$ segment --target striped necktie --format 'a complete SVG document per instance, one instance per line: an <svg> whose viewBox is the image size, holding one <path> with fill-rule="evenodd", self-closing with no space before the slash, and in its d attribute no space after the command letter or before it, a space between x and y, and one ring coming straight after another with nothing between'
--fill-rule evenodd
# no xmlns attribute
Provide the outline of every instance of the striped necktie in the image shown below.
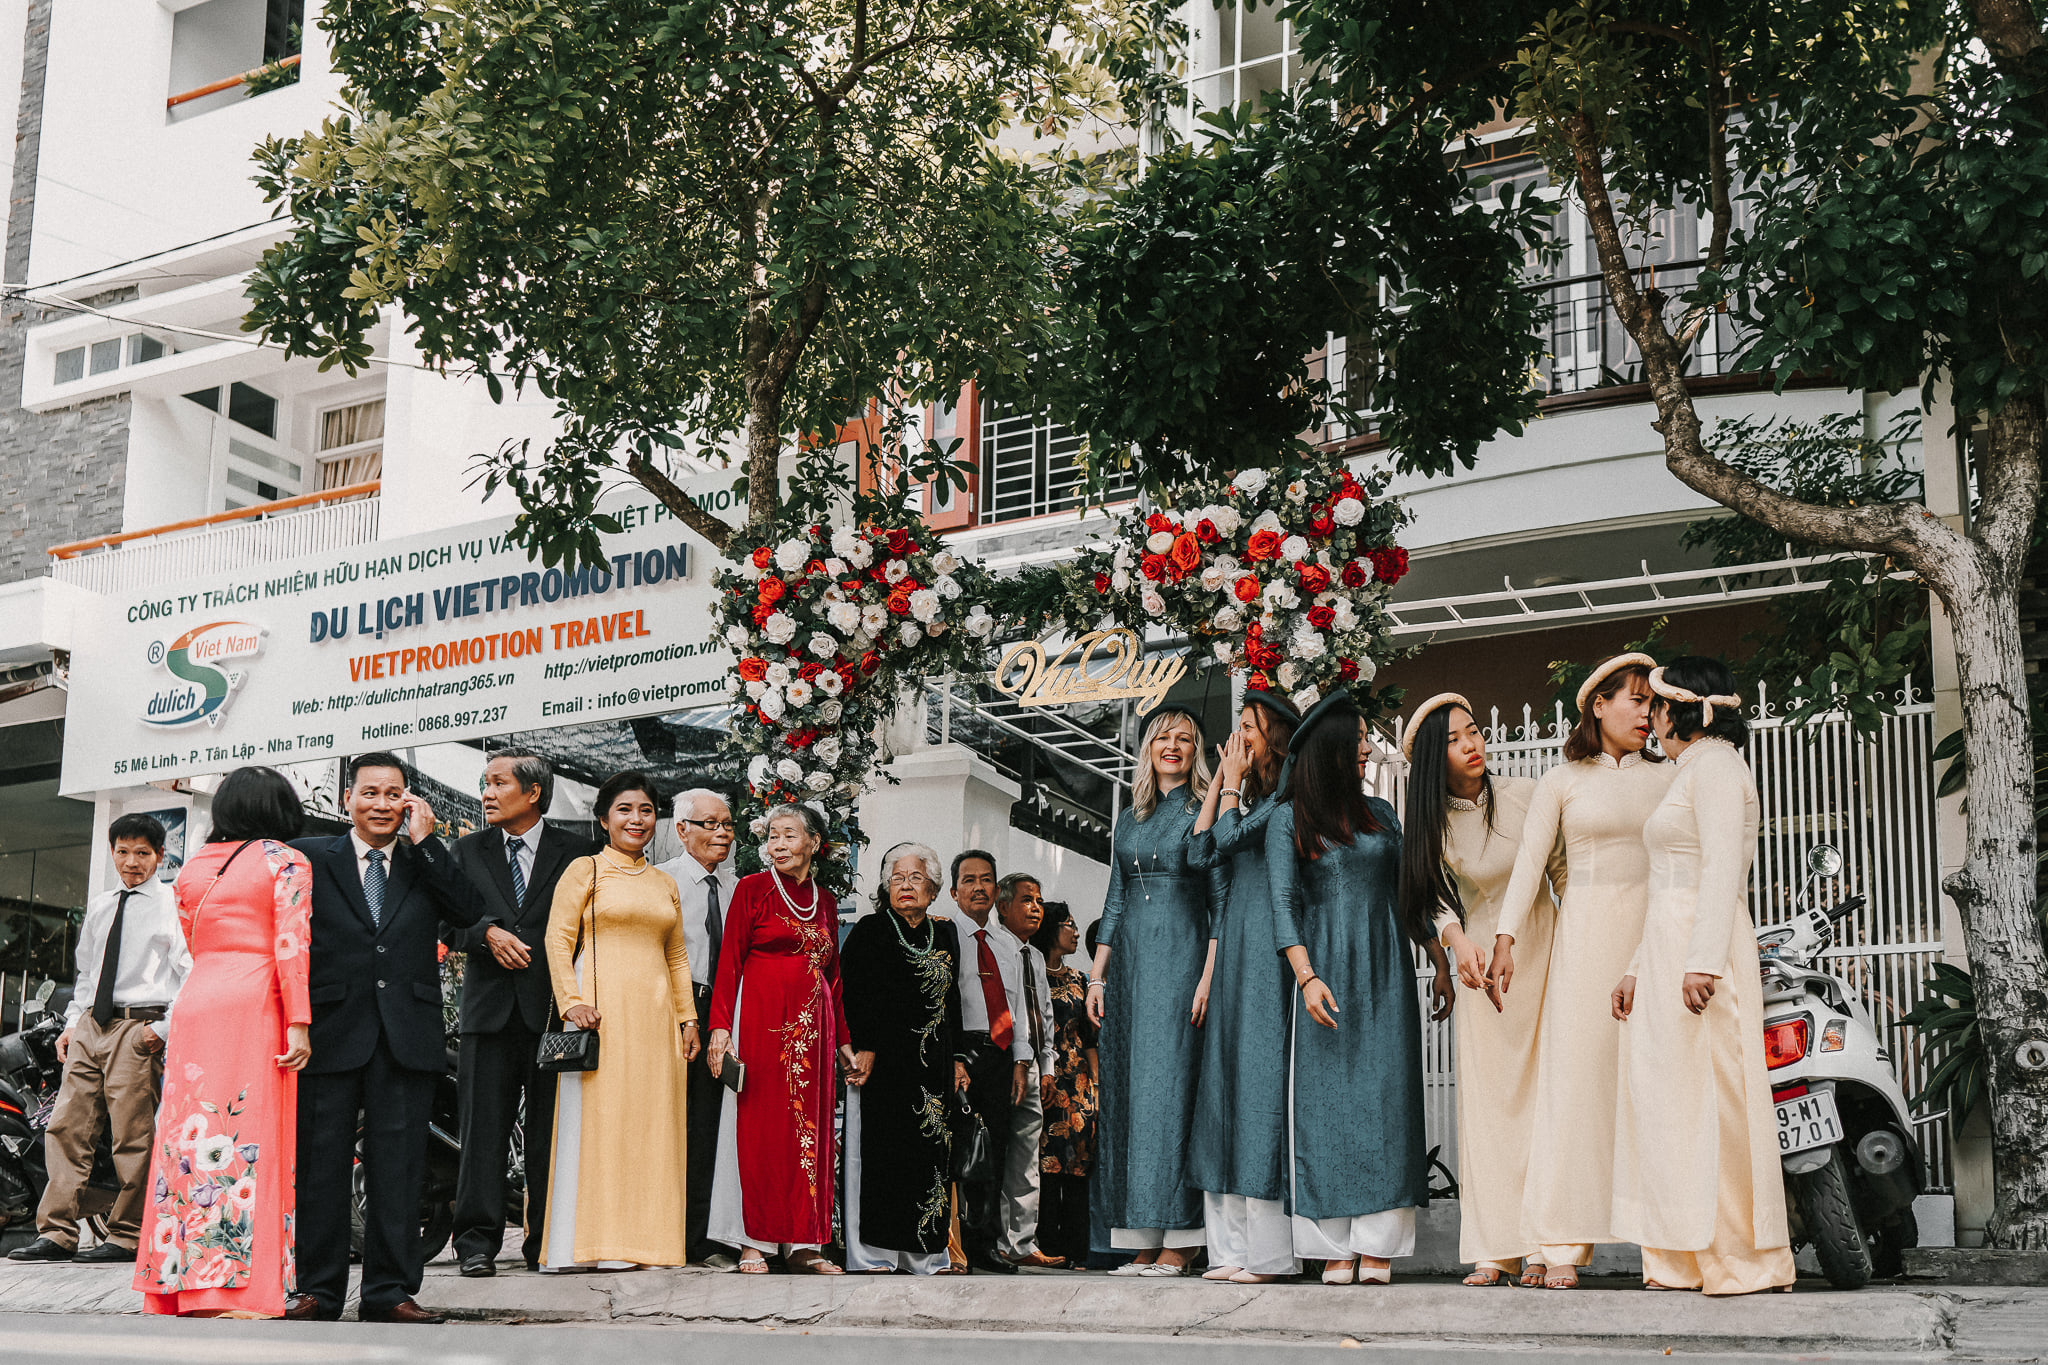
<svg viewBox="0 0 2048 1365"><path fill-rule="evenodd" d="M385 855L382 850L371 849L366 854L366 866L363 876L363 890L374 926L380 928L386 888Z"/></svg>

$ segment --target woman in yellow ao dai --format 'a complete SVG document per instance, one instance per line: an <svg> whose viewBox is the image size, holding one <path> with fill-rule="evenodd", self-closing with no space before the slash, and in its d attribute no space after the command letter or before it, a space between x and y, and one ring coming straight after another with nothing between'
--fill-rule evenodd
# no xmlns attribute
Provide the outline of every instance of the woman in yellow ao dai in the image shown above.
<svg viewBox="0 0 2048 1365"><path fill-rule="evenodd" d="M1409 762L1403 855L1402 900L1432 918L1438 939L1455 959L1467 999L1455 1016L1456 1107L1461 1259L1474 1264L1467 1285L1490 1286L1529 1263L1529 1275L1540 1276L1532 1242L1522 1234L1522 1205L1533 1127L1538 1023L1543 1009L1554 917L1552 896L1566 885L1562 842L1552 844L1544 878L1516 941L1520 969L1512 997L1495 1001L1485 969L1536 782L1529 778L1489 772L1484 738L1463 696L1443 693L1418 707L1403 743Z"/></svg>
<svg viewBox="0 0 2048 1365"><path fill-rule="evenodd" d="M1643 828L1649 867L1649 906L1643 934L1626 978L1614 990L1613 1012L1623 1023L1619 1057L1624 1098L1616 1127L1613 1231L1642 1247L1646 1288L1703 1288L1708 1294L1737 1294L1792 1285L1794 1274L1762 1032L1763 1005L1755 931L1745 895L1759 829L1760 807L1754 781L1739 749L1748 736L1729 672L1716 660L1688 656L1652 673L1652 721L1675 772L1668 791Z"/></svg>
<svg viewBox="0 0 2048 1365"><path fill-rule="evenodd" d="M1612 1017L1612 991L1640 941L1647 898L1648 866L1642 836L1644 822L1672 780L1669 766L1642 753L1649 736L1649 655L1619 655L1597 667L1579 691L1580 722L1565 747L1567 762L1542 775L1532 796L1514 872L1502 902L1491 974L1501 995L1511 1000L1524 937L1556 840L1563 837L1567 883L1558 907L1537 1041L1533 1133L1520 1229L1546 1267L1545 1286L1564 1289L1577 1285L1576 1268L1590 1262L1593 1245L1624 1240L1612 1227L1614 1121L1620 1103L1618 1061L1620 1027Z"/></svg>

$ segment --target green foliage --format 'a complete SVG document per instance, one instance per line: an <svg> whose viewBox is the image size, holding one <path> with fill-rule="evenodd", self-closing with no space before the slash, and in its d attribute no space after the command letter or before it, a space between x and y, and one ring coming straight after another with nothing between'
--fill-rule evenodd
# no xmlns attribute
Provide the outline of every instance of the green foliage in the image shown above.
<svg viewBox="0 0 2048 1365"><path fill-rule="evenodd" d="M1512 189L1483 209L1445 161L1443 129L1388 128L1339 116L1325 89L1310 89L1266 104L1204 115L1202 142L1170 147L1150 160L1144 180L1106 205L1076 235L1066 277L1071 326L1037 368L1035 388L1072 425L1156 490L1196 476L1281 465L1301 454L1301 434L1331 417L1359 425L1365 410L1404 468L1449 470L1502 429L1518 430L1536 411L1530 373L1541 351L1534 329L1537 300L1515 287L1526 251L1539 239L1551 207ZM1350 338L1347 375L1325 376L1319 353L1332 334Z"/></svg>
<svg viewBox="0 0 2048 1365"><path fill-rule="evenodd" d="M1795 726L1838 708L1857 732L1872 735L1896 709L1907 678L1930 667L1927 592L1916 580L1889 577L1889 566L1862 556L1845 556L1828 562L1824 588L1767 599L1771 625L1746 637L1754 652L1739 671L1748 689L1760 682L1790 708L1783 714ZM1906 463L1903 448L1919 437L1918 413L1903 414L1880 440L1866 437L1862 414L1831 414L1813 421L1730 419L1719 422L1707 442L1716 455L1735 469L1803 502L1842 507L1919 498L1922 475ZM1726 567L1822 553L1824 546L1789 542L1768 527L1738 515L1694 521L1685 529L1683 545L1711 549L1715 566Z"/></svg>
<svg viewBox="0 0 2048 1365"><path fill-rule="evenodd" d="M997 389L1046 346L1060 292L1050 263L1083 193L1117 175L1125 157L1079 155L1065 139L1084 118L1119 120L1158 96L1162 76L1147 59L1166 24L1162 0L923 0L808 0L737 9L708 0L467 0L337 0L324 8L345 110L315 131L261 147L259 183L290 218L290 236L268 252L251 282L248 327L295 352L358 370L382 307L396 304L429 363L483 373L494 397L529 383L555 402L567 431L545 454L514 448L486 456L487 472L522 498L522 533L549 559L588 549L596 490L623 474L664 470L672 450L724 460L743 433L772 454L794 432L825 435L887 394L947 395L976 375ZM756 476L749 515L763 525L776 511L777 489ZM1020 152L996 135L1019 127L1043 140Z"/></svg>
<svg viewBox="0 0 2048 1365"><path fill-rule="evenodd" d="M1974 982L1969 973L1951 963L1937 962L1923 988L1926 993L1900 1021L1915 1030L1930 1068L1924 1088L1912 1098L1916 1107L1947 1108L1951 1129L1959 1129L1985 1098L1988 1084L1988 1055L1980 1032Z"/></svg>

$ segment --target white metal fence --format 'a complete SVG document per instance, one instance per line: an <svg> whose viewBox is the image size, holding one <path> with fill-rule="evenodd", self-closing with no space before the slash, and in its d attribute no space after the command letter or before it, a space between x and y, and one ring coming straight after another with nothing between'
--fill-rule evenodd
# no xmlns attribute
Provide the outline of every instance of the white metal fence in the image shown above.
<svg viewBox="0 0 2048 1365"><path fill-rule="evenodd" d="M1897 708L1873 738L1860 737L1839 715L1824 716L1797 728L1789 726L1763 694L1750 713L1751 737L1747 752L1761 800L1762 821L1750 892L1750 907L1759 927L1787 919L1805 882L1805 856L1815 843L1832 843L1844 853L1844 872L1830 899L1862 894L1869 903L1839 926L1831 967L1860 989L1881 1026L1909 1097L1924 1084L1926 1070L1917 1041L1898 1021L1912 1006L1943 947L1936 837L1933 702L1908 681ZM1485 725L1491 771L1535 777L1559 762L1569 727L1561 704L1545 720L1524 706L1519 724L1509 725L1495 708ZM1455 1076L1449 1024L1430 1024L1425 1009L1424 1050L1428 1138L1456 1172ZM1950 1130L1946 1120L1921 1127L1931 1193L1952 1190ZM1400 809L1405 775L1397 762L1379 769L1378 791ZM1429 978L1425 970L1418 983L1420 1001L1427 1006Z"/></svg>
<svg viewBox="0 0 2048 1365"><path fill-rule="evenodd" d="M157 584L177 582L374 541L378 533L380 498L369 496L175 532L165 533L53 561L50 574L57 580L103 594L127 592Z"/></svg>

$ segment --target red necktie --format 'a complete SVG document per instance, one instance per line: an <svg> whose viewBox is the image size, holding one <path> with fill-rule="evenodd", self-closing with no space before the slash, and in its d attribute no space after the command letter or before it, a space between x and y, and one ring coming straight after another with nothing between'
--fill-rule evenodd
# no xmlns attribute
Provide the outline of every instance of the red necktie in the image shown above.
<svg viewBox="0 0 2048 1365"><path fill-rule="evenodd" d="M989 1026L988 1030L991 1041L996 1047L1007 1050L1013 1041L1013 1019L1007 1004L1007 998L996 959L987 941L987 930L976 930L978 950L978 968Z"/></svg>

